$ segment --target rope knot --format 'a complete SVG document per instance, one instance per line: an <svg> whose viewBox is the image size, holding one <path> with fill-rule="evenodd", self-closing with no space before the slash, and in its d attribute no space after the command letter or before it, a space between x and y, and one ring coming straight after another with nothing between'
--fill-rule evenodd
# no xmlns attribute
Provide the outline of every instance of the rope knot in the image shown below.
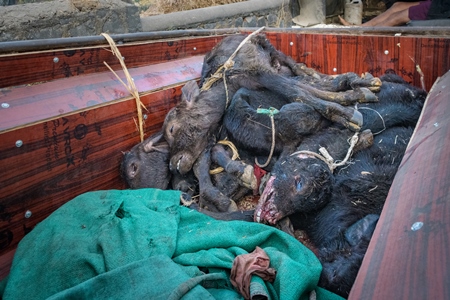
<svg viewBox="0 0 450 300"><path fill-rule="evenodd" d="M269 155L266 162L265 163L261 165L258 161L256 157L255 158L255 163L258 167L263 168L267 167L269 164L272 158L275 147L275 142L276 144L275 137L275 128L274 115L280 112L276 109L277 108L271 107L268 109L258 108L256 113L265 114L269 116L271 121L272 135L272 143Z"/></svg>
<svg viewBox="0 0 450 300"><path fill-rule="evenodd" d="M265 114L271 116L269 117L273 117L275 114L279 113L279 110L275 109L277 108L271 107L268 109L258 108L257 111L257 113L261 114Z"/></svg>
<svg viewBox="0 0 450 300"><path fill-rule="evenodd" d="M349 147L347 153L345 157L341 162L337 163L324 147L321 147L319 150L320 154L310 151L305 150L297 151L291 154L291 156L295 156L300 154L304 154L310 157L314 157L319 159L326 163L332 173L338 167L342 166L348 163L348 161L352 153L354 147L358 141L358 136L359 132L355 132L355 133L350 140Z"/></svg>
<svg viewBox="0 0 450 300"><path fill-rule="evenodd" d="M229 69L233 68L234 64L234 61L230 59L228 60L223 64L225 65L223 65L225 70L229 70Z"/></svg>

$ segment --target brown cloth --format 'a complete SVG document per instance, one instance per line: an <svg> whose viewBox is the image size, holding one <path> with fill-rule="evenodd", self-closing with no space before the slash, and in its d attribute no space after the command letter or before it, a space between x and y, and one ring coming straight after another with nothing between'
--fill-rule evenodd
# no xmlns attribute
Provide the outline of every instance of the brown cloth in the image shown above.
<svg viewBox="0 0 450 300"><path fill-rule="evenodd" d="M234 259L231 271L230 280L233 285L240 293L245 299L250 299L250 283L252 275L256 275L260 276L263 280L271 282L275 281L276 274L276 270L273 268L269 268L270 260L268 256L264 250L257 246L252 253L240 255Z"/></svg>

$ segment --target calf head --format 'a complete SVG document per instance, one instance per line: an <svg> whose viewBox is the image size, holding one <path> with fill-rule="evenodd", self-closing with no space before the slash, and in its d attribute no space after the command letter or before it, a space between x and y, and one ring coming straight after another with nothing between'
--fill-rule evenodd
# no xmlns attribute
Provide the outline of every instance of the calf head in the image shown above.
<svg viewBox="0 0 450 300"><path fill-rule="evenodd" d="M328 203L331 193L334 178L331 171L325 162L305 154L295 154L294 154L278 161L274 167L272 174L265 187L255 211L255 221L264 223L275 224L283 218L299 212L308 213L321 209Z"/></svg>
<svg viewBox="0 0 450 300"><path fill-rule="evenodd" d="M163 138L162 133L158 132L140 143L134 146L130 151L125 153L120 167L122 176L129 187L134 189L141 188L154 188L165 189L168 187L171 176L168 166L169 154L169 148L167 143Z"/></svg>
<svg viewBox="0 0 450 300"><path fill-rule="evenodd" d="M222 116L225 109L225 100L220 96L220 92L215 95L213 86L209 91L200 91L195 81L189 81L182 89L182 93L181 102L175 107L170 110L166 116L162 129L164 136L170 148L170 160L169 167L172 172L177 172L183 175L190 171L194 163L211 139L213 138Z"/></svg>

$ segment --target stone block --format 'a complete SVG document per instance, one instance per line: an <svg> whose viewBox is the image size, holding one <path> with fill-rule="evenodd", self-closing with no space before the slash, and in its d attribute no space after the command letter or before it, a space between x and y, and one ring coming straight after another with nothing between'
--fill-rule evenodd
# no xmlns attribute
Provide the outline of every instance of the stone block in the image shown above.
<svg viewBox="0 0 450 300"><path fill-rule="evenodd" d="M244 21L242 17L239 17L235 19L235 24L234 22L235 27L242 27L243 25L243 21Z"/></svg>
<svg viewBox="0 0 450 300"><path fill-rule="evenodd" d="M266 18L264 17L259 17L257 20L257 27L260 27L267 26Z"/></svg>
<svg viewBox="0 0 450 300"><path fill-rule="evenodd" d="M208 24L204 24L203 28L206 29L214 29L216 27L216 23L206 23Z"/></svg>
<svg viewBox="0 0 450 300"><path fill-rule="evenodd" d="M251 16L244 18L243 26L246 27L256 27L257 25L257 20L255 16Z"/></svg>
<svg viewBox="0 0 450 300"><path fill-rule="evenodd" d="M2 22L0 22L0 41L39 39L98 35L104 32L112 34L119 33L123 33L138 32L142 31L138 7L120 0L55 0L50 2L36 3L30 3L21 5L5 6L0 6L0 15L2 15Z"/></svg>
<svg viewBox="0 0 450 300"><path fill-rule="evenodd" d="M274 27L277 23L278 19L277 15L276 15L272 13L267 16L267 18L268 26L270 27Z"/></svg>

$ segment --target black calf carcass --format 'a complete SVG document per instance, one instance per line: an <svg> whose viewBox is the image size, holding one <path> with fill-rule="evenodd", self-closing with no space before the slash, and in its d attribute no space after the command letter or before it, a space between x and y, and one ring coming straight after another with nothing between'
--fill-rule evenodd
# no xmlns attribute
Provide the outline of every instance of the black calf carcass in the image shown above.
<svg viewBox="0 0 450 300"><path fill-rule="evenodd" d="M426 93L390 76L382 77L383 84L378 94L379 102L365 105L360 104L364 120L363 128L371 129L374 135L373 145L367 147L369 143L363 143L362 147L353 149L354 154L349 164L334 169L326 159L316 154L321 147L325 147L330 155L336 159L343 159L349 147L347 140L353 135L339 128L330 127L303 141L296 152L279 160L272 171L272 175L265 188L255 212L255 221L276 224L288 216L295 229L305 230L323 264L323 269L320 284L328 289L343 296L347 296L355 278L382 207L413 130L410 126L414 126L420 114Z"/></svg>
<svg viewBox="0 0 450 300"><path fill-rule="evenodd" d="M291 155L285 157L285 159L279 161L272 172L274 178L269 181L278 192L269 194L269 190L267 187L261 198L261 203L258 209L264 215L263 219L270 223L275 223L282 218L295 212L305 210L304 203L308 198L317 199L319 194L323 192L324 185L323 174L332 172L325 161L320 159L313 153L319 153L319 149L325 146L331 156L336 160L343 160L350 146L347 140L351 138L353 133L337 126L327 128L303 141L296 150L302 151L295 156L305 159L300 167L297 163L288 163L296 158ZM405 83L396 83L391 81L399 79L390 75L387 80L383 80L383 86L378 94L379 102L367 104L359 104L364 118L362 129L369 130L376 135L391 127L400 126L414 126L420 115L426 93ZM312 172L306 169L316 168L323 171ZM282 179L276 179L277 174L285 174ZM265 200L270 201L264 205ZM301 179L301 184L296 183ZM367 144L361 143L363 147Z"/></svg>
<svg viewBox="0 0 450 300"><path fill-rule="evenodd" d="M337 168L334 175L327 163L300 151L284 159L278 161L266 186L255 213L255 221L275 224L288 216L294 229L305 231L323 264L323 271L320 285L343 296L347 296L358 270L377 220L376 216L380 214L391 184L401 160L413 130L406 127L393 127L374 137L373 145L357 152L348 166ZM339 140L347 144L345 138L338 139L336 132L330 132L333 134L324 136L335 142ZM333 144L325 144L329 150Z"/></svg>
<svg viewBox="0 0 450 300"><path fill-rule="evenodd" d="M165 140L161 132L157 132L140 143L136 145L129 151L125 152L120 167L120 173L129 188L135 189L142 188L173 189L182 191L190 197L197 193L197 188L198 182L192 172L183 175L179 174L172 174L169 169L169 145Z"/></svg>
<svg viewBox="0 0 450 300"><path fill-rule="evenodd" d="M169 147L167 143L164 139L161 132L158 132L135 146L129 151L125 152L120 167L120 172L122 177L130 188L149 188L168 189L171 178L171 175L169 171Z"/></svg>
<svg viewBox="0 0 450 300"><path fill-rule="evenodd" d="M223 77L216 82L211 83L208 79L230 58L239 45L246 37L245 35L234 35L224 39L209 53L205 56L203 65L201 83L202 89L201 91L194 81L189 82L182 88L182 101L168 113L163 125L163 134L170 147L170 168L172 172L177 172L184 174L190 171L195 161L206 147L210 139L214 139L226 108L237 90L243 87L254 90L262 87L258 82L258 73L267 73L279 76L280 72L284 72L295 66L295 62L291 58L276 50L263 35L257 35L252 37L249 42L245 43L233 59L234 64L231 70L225 71L226 82L223 81Z"/></svg>
<svg viewBox="0 0 450 300"><path fill-rule="evenodd" d="M168 145L161 133L156 133L134 147L129 151L125 153L120 168L120 172L128 187L133 189L142 188L175 189L183 192L183 199L187 205L193 196L197 195L200 189L199 202L202 207L206 207L212 211L219 211L236 210L236 205L229 206L235 202L231 199L240 199L251 191L256 188L256 181L253 174L253 167L239 160L232 160L232 156L220 143L213 147L208 146L195 163L193 170L183 175L169 171L169 150ZM217 165L224 168L224 172L210 175L210 165Z"/></svg>
<svg viewBox="0 0 450 300"><path fill-rule="evenodd" d="M239 148L250 152L255 155L263 155L268 156L274 144L273 153L277 156L283 152L289 153L293 151L303 138L312 134L329 124L329 121L325 118L312 107L306 104L297 102L291 103L285 96L274 93L267 89L251 90L241 88L234 96L229 107L224 115L223 124L227 132L227 137ZM265 113L260 112L264 109Z"/></svg>

